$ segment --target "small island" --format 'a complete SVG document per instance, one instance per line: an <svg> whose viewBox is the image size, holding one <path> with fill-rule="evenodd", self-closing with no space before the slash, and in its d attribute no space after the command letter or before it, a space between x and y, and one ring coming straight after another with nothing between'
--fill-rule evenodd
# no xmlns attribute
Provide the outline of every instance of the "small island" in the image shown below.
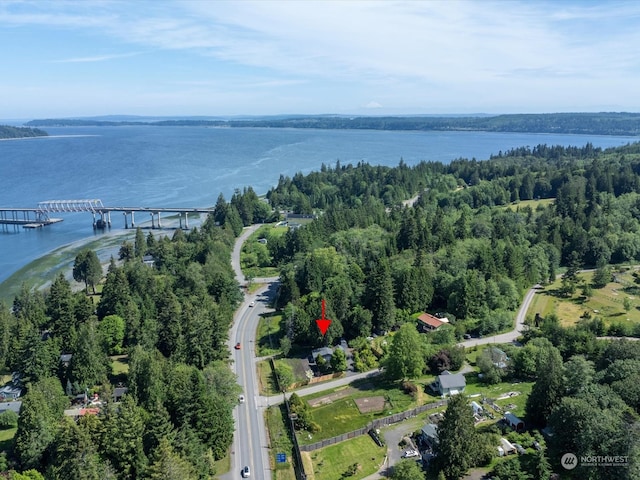
<svg viewBox="0 0 640 480"><path fill-rule="evenodd" d="M48 136L48 133L45 131L37 128L23 127L16 127L4 125L0 125L0 139L7 139L28 138L33 137Z"/></svg>

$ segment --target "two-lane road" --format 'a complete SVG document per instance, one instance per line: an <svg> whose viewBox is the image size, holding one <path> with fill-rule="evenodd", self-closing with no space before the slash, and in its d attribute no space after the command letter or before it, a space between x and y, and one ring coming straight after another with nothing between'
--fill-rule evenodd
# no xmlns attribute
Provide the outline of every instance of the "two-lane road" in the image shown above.
<svg viewBox="0 0 640 480"><path fill-rule="evenodd" d="M238 311L231 334L231 344L240 344L240 349L233 348L233 368L237 376L238 384L243 388L244 403L239 403L234 412L234 418L236 422L236 430L234 438L232 462L230 475L223 478L238 478L242 469L245 465L250 467L252 478L271 479L265 423L263 418L264 409L259 403L259 392L257 388L258 382L254 359L255 355L255 333L260 314L266 309L266 303L267 287L248 297ZM255 302L255 306L250 307L250 302Z"/></svg>
<svg viewBox="0 0 640 480"><path fill-rule="evenodd" d="M238 404L233 413L235 424L235 430L231 456L231 468L229 472L218 477L222 480L234 480L241 477L241 472L244 466L250 466L251 478L271 480L271 474L267 436L264 415L265 405L260 400L255 362L256 355L254 342L260 314L268 309L269 300L277 288L277 279L266 279L270 281L251 295L246 295L242 304L235 314L229 338L229 346L233 362L231 368L237 376L237 380L243 391L244 402ZM231 260L238 284L245 285L245 279L240 267L240 252L244 241L261 225L254 225L245 229L236 241ZM240 345L239 349L234 348L236 344Z"/></svg>

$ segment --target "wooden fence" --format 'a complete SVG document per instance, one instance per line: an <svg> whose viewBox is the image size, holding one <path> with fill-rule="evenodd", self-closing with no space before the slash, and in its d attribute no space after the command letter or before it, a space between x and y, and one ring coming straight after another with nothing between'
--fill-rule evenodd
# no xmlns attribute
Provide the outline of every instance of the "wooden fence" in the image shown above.
<svg viewBox="0 0 640 480"><path fill-rule="evenodd" d="M390 425L415 416L424 411L441 407L447 404L447 399L437 402L420 406L410 410L374 420L369 423L365 427L307 445L300 445L299 450L307 452L322 448L362 435L367 434L370 430L379 428Z"/></svg>

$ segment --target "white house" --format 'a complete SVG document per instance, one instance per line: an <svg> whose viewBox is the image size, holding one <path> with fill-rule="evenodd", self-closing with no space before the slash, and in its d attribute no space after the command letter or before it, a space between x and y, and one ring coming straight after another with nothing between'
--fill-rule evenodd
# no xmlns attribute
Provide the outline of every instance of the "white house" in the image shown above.
<svg viewBox="0 0 640 480"><path fill-rule="evenodd" d="M441 396L454 395L463 392L466 386L466 380L463 374L458 373L454 374L446 370L438 376L432 385L432 389L439 393Z"/></svg>

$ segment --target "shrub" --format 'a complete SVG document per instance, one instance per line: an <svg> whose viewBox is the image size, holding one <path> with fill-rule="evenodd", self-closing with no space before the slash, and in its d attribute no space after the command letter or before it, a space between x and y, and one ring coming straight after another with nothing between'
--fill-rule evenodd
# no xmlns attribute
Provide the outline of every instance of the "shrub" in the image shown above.
<svg viewBox="0 0 640 480"><path fill-rule="evenodd" d="M402 385L402 387L405 393L409 394L412 398L416 398L418 394L418 388L419 388L415 383L408 381L404 381Z"/></svg>
<svg viewBox="0 0 640 480"><path fill-rule="evenodd" d="M18 414L11 410L7 410L0 414L0 429L8 429L17 427L18 421Z"/></svg>

